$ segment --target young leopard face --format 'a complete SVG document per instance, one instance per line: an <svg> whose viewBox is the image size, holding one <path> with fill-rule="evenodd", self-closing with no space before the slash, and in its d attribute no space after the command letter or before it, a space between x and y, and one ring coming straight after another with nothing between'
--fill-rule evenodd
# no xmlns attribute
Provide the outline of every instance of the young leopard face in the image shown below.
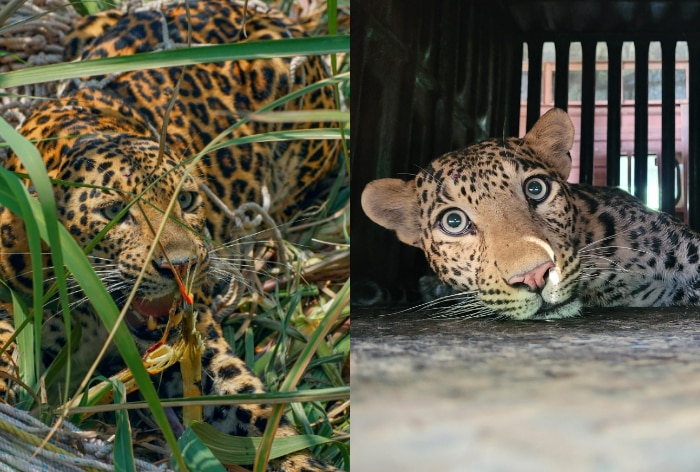
<svg viewBox="0 0 700 472"><path fill-rule="evenodd" d="M449 153L433 161L410 182L393 179L376 180L365 189L362 200L365 212L375 221L395 230L402 241L423 249L432 268L443 282L460 291L473 293L492 313L517 319L531 318L535 316L558 317L575 315L581 306L574 292L580 270L571 239L573 224L571 199L566 181L570 168L569 149L573 141L573 128L553 115L546 115L524 139L489 140L460 151Z"/></svg>
<svg viewBox="0 0 700 472"><path fill-rule="evenodd" d="M697 304L699 299L698 254L700 236L668 216L651 210L621 190L566 183L572 163L568 153L573 143L574 131L572 123L564 111L553 108L543 116L523 139L489 140L435 159L410 182L394 179L381 179L370 183L362 194L362 206L367 215L378 224L395 231L400 240L423 250L431 266L441 281L463 294L465 315L493 315L515 319L559 318L577 315L582 306L658 306L678 304Z"/></svg>

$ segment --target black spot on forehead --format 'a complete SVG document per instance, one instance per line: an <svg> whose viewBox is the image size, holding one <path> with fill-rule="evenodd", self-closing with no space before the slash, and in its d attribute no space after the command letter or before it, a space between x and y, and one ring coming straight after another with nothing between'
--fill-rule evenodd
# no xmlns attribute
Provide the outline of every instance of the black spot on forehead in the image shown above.
<svg viewBox="0 0 700 472"><path fill-rule="evenodd" d="M532 149L519 138L491 139L477 143L461 150L449 152L433 160L419 175L419 179L441 183L448 178L455 183L469 181L473 183L484 178L501 177L507 180L514 176L507 174L504 164L507 162L517 170L528 171L535 169L549 170L538 158Z"/></svg>
<svg viewBox="0 0 700 472"><path fill-rule="evenodd" d="M173 186L176 180L182 178L183 170L174 168L179 164L171 158L167 147L159 165L155 166L159 159L159 143L148 139L127 134L113 134L108 137L102 136L87 136L77 141L62 163L61 179L77 182L77 173L94 173L92 181L99 185L135 192L139 192L148 185L159 179L161 184L168 188ZM190 176L189 181L194 181Z"/></svg>

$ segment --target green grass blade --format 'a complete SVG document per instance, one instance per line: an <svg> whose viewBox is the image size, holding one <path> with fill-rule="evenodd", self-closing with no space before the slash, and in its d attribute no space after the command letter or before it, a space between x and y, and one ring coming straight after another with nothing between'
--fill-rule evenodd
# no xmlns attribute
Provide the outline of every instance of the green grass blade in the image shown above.
<svg viewBox="0 0 700 472"><path fill-rule="evenodd" d="M252 463L255 459L256 451L261 442L261 437L247 437L233 436L220 432L210 425L205 423L195 423L190 427L202 441L207 444L212 453L224 464L234 464L243 465ZM305 449L335 441L330 438L314 435L296 435L276 438L270 453L270 458L273 459L294 453Z"/></svg>
<svg viewBox="0 0 700 472"><path fill-rule="evenodd" d="M116 420L116 428L113 455L115 470L119 472L128 472L136 470L135 462L132 444L132 432L127 410L115 410ZM124 383L117 381L111 381L114 394L114 404L122 404L126 402L126 393Z"/></svg>
<svg viewBox="0 0 700 472"><path fill-rule="evenodd" d="M103 2L94 0L69 0L75 11L82 16L84 16L96 13L102 10L115 7L115 5L104 5Z"/></svg>
<svg viewBox="0 0 700 472"><path fill-rule="evenodd" d="M176 49L83 61L42 66L0 74L0 89L5 88L88 76L121 73L137 70L233 60L279 57L288 57L310 55L320 55L349 51L350 41L348 36L325 36L319 37L293 38L281 40L254 41Z"/></svg>
<svg viewBox="0 0 700 472"><path fill-rule="evenodd" d="M24 326L17 335L16 341L20 354L18 361L18 366L21 380L35 391L38 390L37 380L40 370L37 365L40 360L40 353L35 351L34 334L35 330L29 329L28 321L32 318L31 314L26 306L18 295L13 290L12 295L12 301L14 320L14 326ZM25 389L21 389L19 394L18 403L23 406L30 407L33 402L31 395Z"/></svg>
<svg viewBox="0 0 700 472"><path fill-rule="evenodd" d="M257 404L272 404L296 402L327 401L343 400L350 397L350 387L346 385L339 387L320 388L311 390L300 390L292 392L283 392L229 395L209 395L197 397L162 399L163 406L174 408L192 405L215 406ZM93 406L82 406L70 408L72 413L91 414L102 412L113 411L118 408L113 405L104 404ZM124 409L149 409L148 403L133 401L123 406Z"/></svg>
<svg viewBox="0 0 700 472"><path fill-rule="evenodd" d="M25 223L27 242L31 252L30 259L32 267L42 268L41 242L37 225L31 217L30 197L27 193L24 186L14 175L0 167L4 172L0 176L5 192L0 193L0 205L8 207L14 207L17 214L22 216ZM37 387L36 382L39 369L41 334L39 328L32 331L24 331L20 333L17 340L19 351L22 355L20 359L20 372L22 380L33 388ZM32 313L17 299L18 295L14 290L11 294L13 299L14 319L15 326L23 325L26 318L34 317L34 326L41 326L42 316L42 295L43 281L41 269L32 270L32 278L34 286L39 288L33 299L33 308Z"/></svg>
<svg viewBox="0 0 700 472"><path fill-rule="evenodd" d="M337 32L337 0L327 0L328 23L329 33L334 36Z"/></svg>
<svg viewBox="0 0 700 472"><path fill-rule="evenodd" d="M192 471L221 472L226 472L226 470L221 464L217 458L212 452L200 439L190 427L188 427L178 441L184 457L187 464Z"/></svg>
<svg viewBox="0 0 700 472"><path fill-rule="evenodd" d="M270 142L296 140L336 140L341 139L341 135L340 130L333 128L313 128L311 129L302 129L279 131L270 132L240 137L224 141L207 149L211 151L221 148L257 142Z"/></svg>
<svg viewBox="0 0 700 472"><path fill-rule="evenodd" d="M31 178L33 187L40 204L47 236L46 241L51 249L51 260L54 267L63 268L63 252L59 243L58 229L60 225L53 190L53 186L46 171L46 167L40 153L28 140L24 138L11 126L4 119L0 119L0 136L12 145L13 150ZM60 301L66 332L66 337L70 338L71 325L68 298L68 289L66 281L66 273L62 270L55 270L54 275L60 296ZM44 285L40 278L37 282L35 271L34 276L34 313L41 313L44 304L39 302L36 291ZM66 378L70 379L70 361L66 367ZM69 395L69 385L66 381L65 398ZM32 256L33 269L36 270L36 256ZM36 252L36 246L30 249ZM42 324L35 324L38 329Z"/></svg>
<svg viewBox="0 0 700 472"><path fill-rule="evenodd" d="M251 121L271 123L308 123L331 122L349 122L350 116L349 112L334 110L298 110L294 111L285 111L253 113L250 116Z"/></svg>

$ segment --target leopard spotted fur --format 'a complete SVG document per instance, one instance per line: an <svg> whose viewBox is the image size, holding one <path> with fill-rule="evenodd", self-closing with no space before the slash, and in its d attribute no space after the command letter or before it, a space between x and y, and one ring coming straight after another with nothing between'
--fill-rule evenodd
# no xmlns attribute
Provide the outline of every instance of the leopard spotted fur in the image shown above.
<svg viewBox="0 0 700 472"><path fill-rule="evenodd" d="M452 295L464 316L492 315L515 319L562 318L578 315L584 306L663 306L700 304L700 235L669 215L649 209L636 199L620 189L567 183L572 161L569 154L574 138L574 127L564 110L553 109L543 115L524 138L486 140L462 150L448 153L434 160L411 181L380 179L370 183L363 192L362 205L366 214L378 224L395 231L401 241L422 249L438 278L463 296Z"/></svg>

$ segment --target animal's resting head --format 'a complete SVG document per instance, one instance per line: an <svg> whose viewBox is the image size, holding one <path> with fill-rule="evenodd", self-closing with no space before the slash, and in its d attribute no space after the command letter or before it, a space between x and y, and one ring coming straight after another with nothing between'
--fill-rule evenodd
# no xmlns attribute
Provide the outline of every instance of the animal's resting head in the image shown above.
<svg viewBox="0 0 700 472"><path fill-rule="evenodd" d="M518 319L567 317L577 314L581 305L574 294L581 267L571 243L572 220L569 188L566 182L571 169L570 151L574 138L574 127L565 111L551 108L522 139L488 140L442 156L434 160L411 181L396 179L381 179L368 183L362 194L362 209L374 222L395 232L401 241L423 250L433 269L442 281L476 300L470 309Z"/></svg>
<svg viewBox="0 0 700 472"><path fill-rule="evenodd" d="M145 267L145 275L125 320L136 337L148 342L160 338L179 292L175 273L185 282L196 288L208 272L209 248L201 236L206 232L203 202L197 178L186 175L183 167L167 153L160 158L159 142L137 134L117 132L109 134L88 134L77 139L56 140L59 144L42 153L50 176L58 181L72 184L57 183L54 188L58 219L82 248L93 246L88 256L118 306L123 306L141 271ZM0 274L15 289L31 293L33 288L30 262L24 221L8 209L0 209L0 225L3 229L0 253ZM44 252L44 280L52 280L52 260ZM12 156L8 164L14 170L23 170L17 156ZM170 218L165 219L165 211L173 198L175 202ZM153 260L147 263L146 256L155 244ZM155 234L163 224L163 230L159 242L155 243ZM105 234L101 234L109 224L114 224ZM181 189L175 192L181 182Z"/></svg>

